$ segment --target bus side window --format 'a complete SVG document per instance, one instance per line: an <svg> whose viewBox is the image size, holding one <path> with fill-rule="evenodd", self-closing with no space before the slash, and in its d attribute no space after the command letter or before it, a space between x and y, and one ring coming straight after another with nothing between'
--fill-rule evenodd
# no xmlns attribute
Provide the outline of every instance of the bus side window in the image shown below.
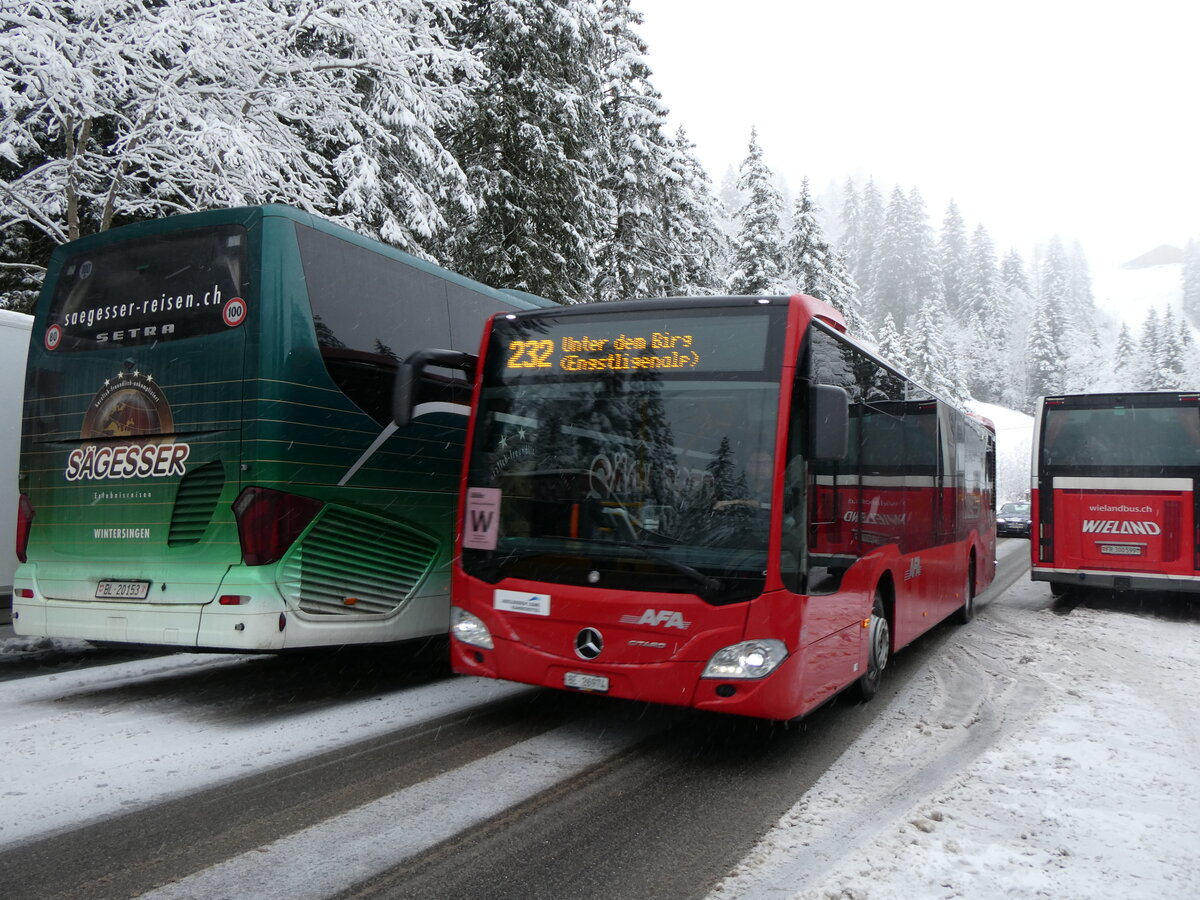
<svg viewBox="0 0 1200 900"><path fill-rule="evenodd" d="M448 281L409 264L298 223L296 232L320 353L332 381L358 407L382 426L391 420L396 364L415 350L429 348L461 349L452 345L447 299Z"/></svg>

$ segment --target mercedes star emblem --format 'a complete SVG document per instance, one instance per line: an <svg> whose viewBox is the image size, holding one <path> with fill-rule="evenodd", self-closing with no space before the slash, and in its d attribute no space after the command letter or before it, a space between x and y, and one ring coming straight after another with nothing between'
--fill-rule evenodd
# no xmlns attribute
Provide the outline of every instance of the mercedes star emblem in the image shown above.
<svg viewBox="0 0 1200 900"><path fill-rule="evenodd" d="M574 644L576 654L581 658L587 660L594 660L601 654L603 647L603 638L598 630L591 628L584 628L577 634Z"/></svg>

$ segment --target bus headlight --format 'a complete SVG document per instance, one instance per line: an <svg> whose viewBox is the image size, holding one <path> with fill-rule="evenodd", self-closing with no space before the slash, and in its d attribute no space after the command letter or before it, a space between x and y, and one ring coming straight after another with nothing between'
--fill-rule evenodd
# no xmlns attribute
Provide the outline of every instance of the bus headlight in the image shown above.
<svg viewBox="0 0 1200 900"><path fill-rule="evenodd" d="M463 609L456 606L451 606L451 634L460 641L466 644L486 649L493 649L493 640L487 627L481 619Z"/></svg>
<svg viewBox="0 0 1200 900"><path fill-rule="evenodd" d="M768 675L778 667L788 656L786 647L782 641L771 639L746 641L726 647L715 653L709 661L701 677L713 679L760 679Z"/></svg>

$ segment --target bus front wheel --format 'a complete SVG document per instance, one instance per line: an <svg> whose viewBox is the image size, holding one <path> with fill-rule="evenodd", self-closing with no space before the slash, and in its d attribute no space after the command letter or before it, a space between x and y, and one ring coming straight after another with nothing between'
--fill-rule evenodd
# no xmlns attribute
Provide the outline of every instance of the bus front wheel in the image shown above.
<svg viewBox="0 0 1200 900"><path fill-rule="evenodd" d="M877 692L890 655L890 630L881 593L877 591L874 599L872 611L868 626L868 640L869 644L867 670L856 682L856 687L859 698L865 702L874 697Z"/></svg>
<svg viewBox="0 0 1200 900"><path fill-rule="evenodd" d="M975 612L975 558L972 554L968 567L964 589L964 601L962 606L955 612L953 620L956 624L967 624L974 618Z"/></svg>

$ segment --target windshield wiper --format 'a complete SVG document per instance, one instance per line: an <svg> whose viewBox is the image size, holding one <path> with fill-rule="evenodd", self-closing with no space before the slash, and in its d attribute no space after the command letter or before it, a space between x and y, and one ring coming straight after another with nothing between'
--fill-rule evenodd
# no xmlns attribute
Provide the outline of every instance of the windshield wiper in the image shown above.
<svg viewBox="0 0 1200 900"><path fill-rule="evenodd" d="M499 578L502 570L511 564L532 558L548 555L554 555L556 551L540 549L536 550L516 550L501 554L493 551L493 555L488 558L477 561L473 566L478 570L485 570L495 577Z"/></svg>
<svg viewBox="0 0 1200 900"><path fill-rule="evenodd" d="M656 552L637 542L617 540L605 540L590 538L567 538L571 541L609 547L616 547L637 551L646 557L688 577L699 586L704 594L714 594L721 590L722 584L718 578L707 575L688 565Z"/></svg>
<svg viewBox="0 0 1200 900"><path fill-rule="evenodd" d="M576 537L562 537L564 543L577 543L632 550L687 577L699 587L702 596L715 596L722 588L722 582L716 577L707 575L688 565L656 552L637 542ZM497 578L511 564L537 557L546 556L555 557L571 553L568 547L509 551L505 554L497 553L488 559L477 561L474 566L477 571L485 570Z"/></svg>

